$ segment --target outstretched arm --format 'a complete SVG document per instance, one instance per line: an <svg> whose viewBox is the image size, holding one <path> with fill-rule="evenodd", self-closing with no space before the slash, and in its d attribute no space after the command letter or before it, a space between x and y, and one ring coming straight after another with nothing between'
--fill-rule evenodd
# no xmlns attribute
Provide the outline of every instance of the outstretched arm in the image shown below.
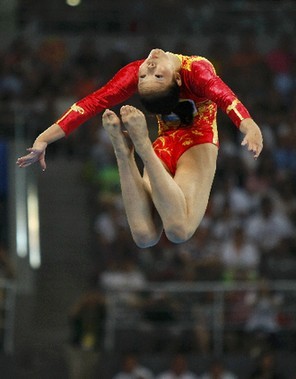
<svg viewBox="0 0 296 379"><path fill-rule="evenodd" d="M92 117L106 109L111 108L116 105L121 103L131 97L137 91L138 75L138 71L142 60L137 60L121 68L108 83L91 94L88 95L71 106L56 123L63 129L66 135L70 134L78 127Z"/></svg>
<svg viewBox="0 0 296 379"><path fill-rule="evenodd" d="M142 61L141 60L130 63L117 72L113 78L104 86L74 104L64 113L60 119L38 136L31 148L27 149L30 153L20 158L16 162L19 167L26 167L38 161L44 171L46 169L45 156L45 152L47 145L71 133L83 123L98 113L107 108L120 103L124 101L135 93L137 88L138 73L138 69Z"/></svg>
<svg viewBox="0 0 296 379"><path fill-rule="evenodd" d="M46 168L45 155L46 149L49 144L58 140L64 137L65 133L61 127L56 124L54 124L48 128L37 137L32 147L27 149L28 154L17 159L17 165L22 168L29 166L35 162L40 161L39 162L44 172Z"/></svg>

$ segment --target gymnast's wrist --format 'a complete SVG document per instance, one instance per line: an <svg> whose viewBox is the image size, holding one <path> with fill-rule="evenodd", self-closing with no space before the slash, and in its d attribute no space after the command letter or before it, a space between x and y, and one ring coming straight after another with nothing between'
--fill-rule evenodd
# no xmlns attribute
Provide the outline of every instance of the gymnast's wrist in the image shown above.
<svg viewBox="0 0 296 379"><path fill-rule="evenodd" d="M34 148L38 149L39 150L45 150L47 148L48 144L49 143L38 136L34 142L33 147Z"/></svg>
<svg viewBox="0 0 296 379"><path fill-rule="evenodd" d="M251 129L259 127L257 125L252 118L247 118L242 120L239 126L239 129L243 134L247 134L250 130Z"/></svg>

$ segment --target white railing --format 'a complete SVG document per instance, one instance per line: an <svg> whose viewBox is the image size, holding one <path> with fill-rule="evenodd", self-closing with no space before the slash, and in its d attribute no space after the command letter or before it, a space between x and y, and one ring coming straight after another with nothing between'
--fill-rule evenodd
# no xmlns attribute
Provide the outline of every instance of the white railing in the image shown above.
<svg viewBox="0 0 296 379"><path fill-rule="evenodd" d="M214 353L219 354L223 352L224 346L224 337L226 331L246 330L248 321L253 313L256 296L263 296L268 290L272 304L270 309L263 310L265 316L270 317L272 311L278 324L279 331L296 331L296 281L275 281L268 283L268 289L261 283L238 282L234 283L210 282L204 282L192 284L182 283L152 284L138 291L124 290L113 291L107 293L107 311L105 341L105 349L111 351L117 348L117 336L122 331L135 333L139 332L149 325L155 328L159 327L159 332L168 326L176 330L182 330L193 331L197 325L205 327L211 338L211 345ZM145 311L148 299L164 299L165 303L172 305L171 320L166 323L159 323L157 327L155 323L148 320ZM150 316L154 312L150 307Z"/></svg>

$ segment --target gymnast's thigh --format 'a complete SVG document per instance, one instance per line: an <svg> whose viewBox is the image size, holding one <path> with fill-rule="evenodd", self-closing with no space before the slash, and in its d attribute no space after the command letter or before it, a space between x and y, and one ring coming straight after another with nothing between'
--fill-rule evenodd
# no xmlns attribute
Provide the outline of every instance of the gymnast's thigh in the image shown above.
<svg viewBox="0 0 296 379"><path fill-rule="evenodd" d="M202 202L207 202L211 189L216 170L217 157L218 153L218 147L210 142L193 146L182 154L178 161L177 166L176 173L174 178L176 182L182 190L189 205L194 207Z"/></svg>

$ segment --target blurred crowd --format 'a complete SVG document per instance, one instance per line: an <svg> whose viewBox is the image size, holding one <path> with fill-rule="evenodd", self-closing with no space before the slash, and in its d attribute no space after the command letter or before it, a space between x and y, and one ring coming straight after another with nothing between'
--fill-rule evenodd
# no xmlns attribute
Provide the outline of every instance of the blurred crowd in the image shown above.
<svg viewBox="0 0 296 379"><path fill-rule="evenodd" d="M287 33L280 34L270 45L262 49L254 31L246 28L235 41L217 36L201 49L190 40L176 43L172 51L183 54L204 56L211 60L222 79L233 89L262 129L264 140L264 148L259 160L254 160L251 154L240 145L241 135L225 114L218 113L218 126L220 145L217 172L207 212L198 230L189 242L179 245L171 244L164 236L156 247L139 250L132 241L121 200L119 179L112 147L101 125L101 116L94 117L68 138L48 147L48 160L58 155L82 159L85 161L82 177L89 190L89 214L93 231L93 255L96 269L92 274L96 287L104 292L113 289L142 289L150 282L184 282L189 283L216 281L231 283L242 281L263 283L259 294L247 293L242 302L248 308L248 322L243 320L248 330L270 326L271 334L277 329L278 318L274 313L283 299L270 291L267 283L276 279L295 279L296 267L296 47L295 35ZM59 36L48 36L32 42L21 37L17 38L0 51L0 78L1 138L13 138L18 131L29 141L60 117L63 112L77 100L95 90L111 78L116 71L132 60L142 58L154 47L166 48L162 41L144 39L140 50L131 44L122 45L117 43L101 48L96 42L95 35L86 35L74 44ZM201 349L208 349L207 335L200 329L195 331L202 342ZM152 138L156 132L155 119L147 114L149 128ZM20 130L13 128L16 113L21 119ZM230 299L234 307L243 304L234 295ZM1 215L1 238L7 224ZM259 319L261 314L268 314L269 324ZM0 206L4 209L6 194L2 193ZM137 98L133 98L127 103L139 106ZM257 305L259 316L251 318ZM146 299L145 308L152 303Z"/></svg>
<svg viewBox="0 0 296 379"><path fill-rule="evenodd" d="M126 354L123 358L119 372L113 376L113 379L130 379L134 378L149 379L226 379L236 379L241 378L233 370L229 368L226 362L219 358L215 358L209 361L204 368L195 363L194 365L185 355L181 354L173 355L170 361L165 368L156 373L152 370L146 367L135 354ZM275 379L288 379L289 376L285 375L280 367L274 354L270 352L264 352L258 359L246 373L245 372L244 378L249 379L262 379L266 378Z"/></svg>

